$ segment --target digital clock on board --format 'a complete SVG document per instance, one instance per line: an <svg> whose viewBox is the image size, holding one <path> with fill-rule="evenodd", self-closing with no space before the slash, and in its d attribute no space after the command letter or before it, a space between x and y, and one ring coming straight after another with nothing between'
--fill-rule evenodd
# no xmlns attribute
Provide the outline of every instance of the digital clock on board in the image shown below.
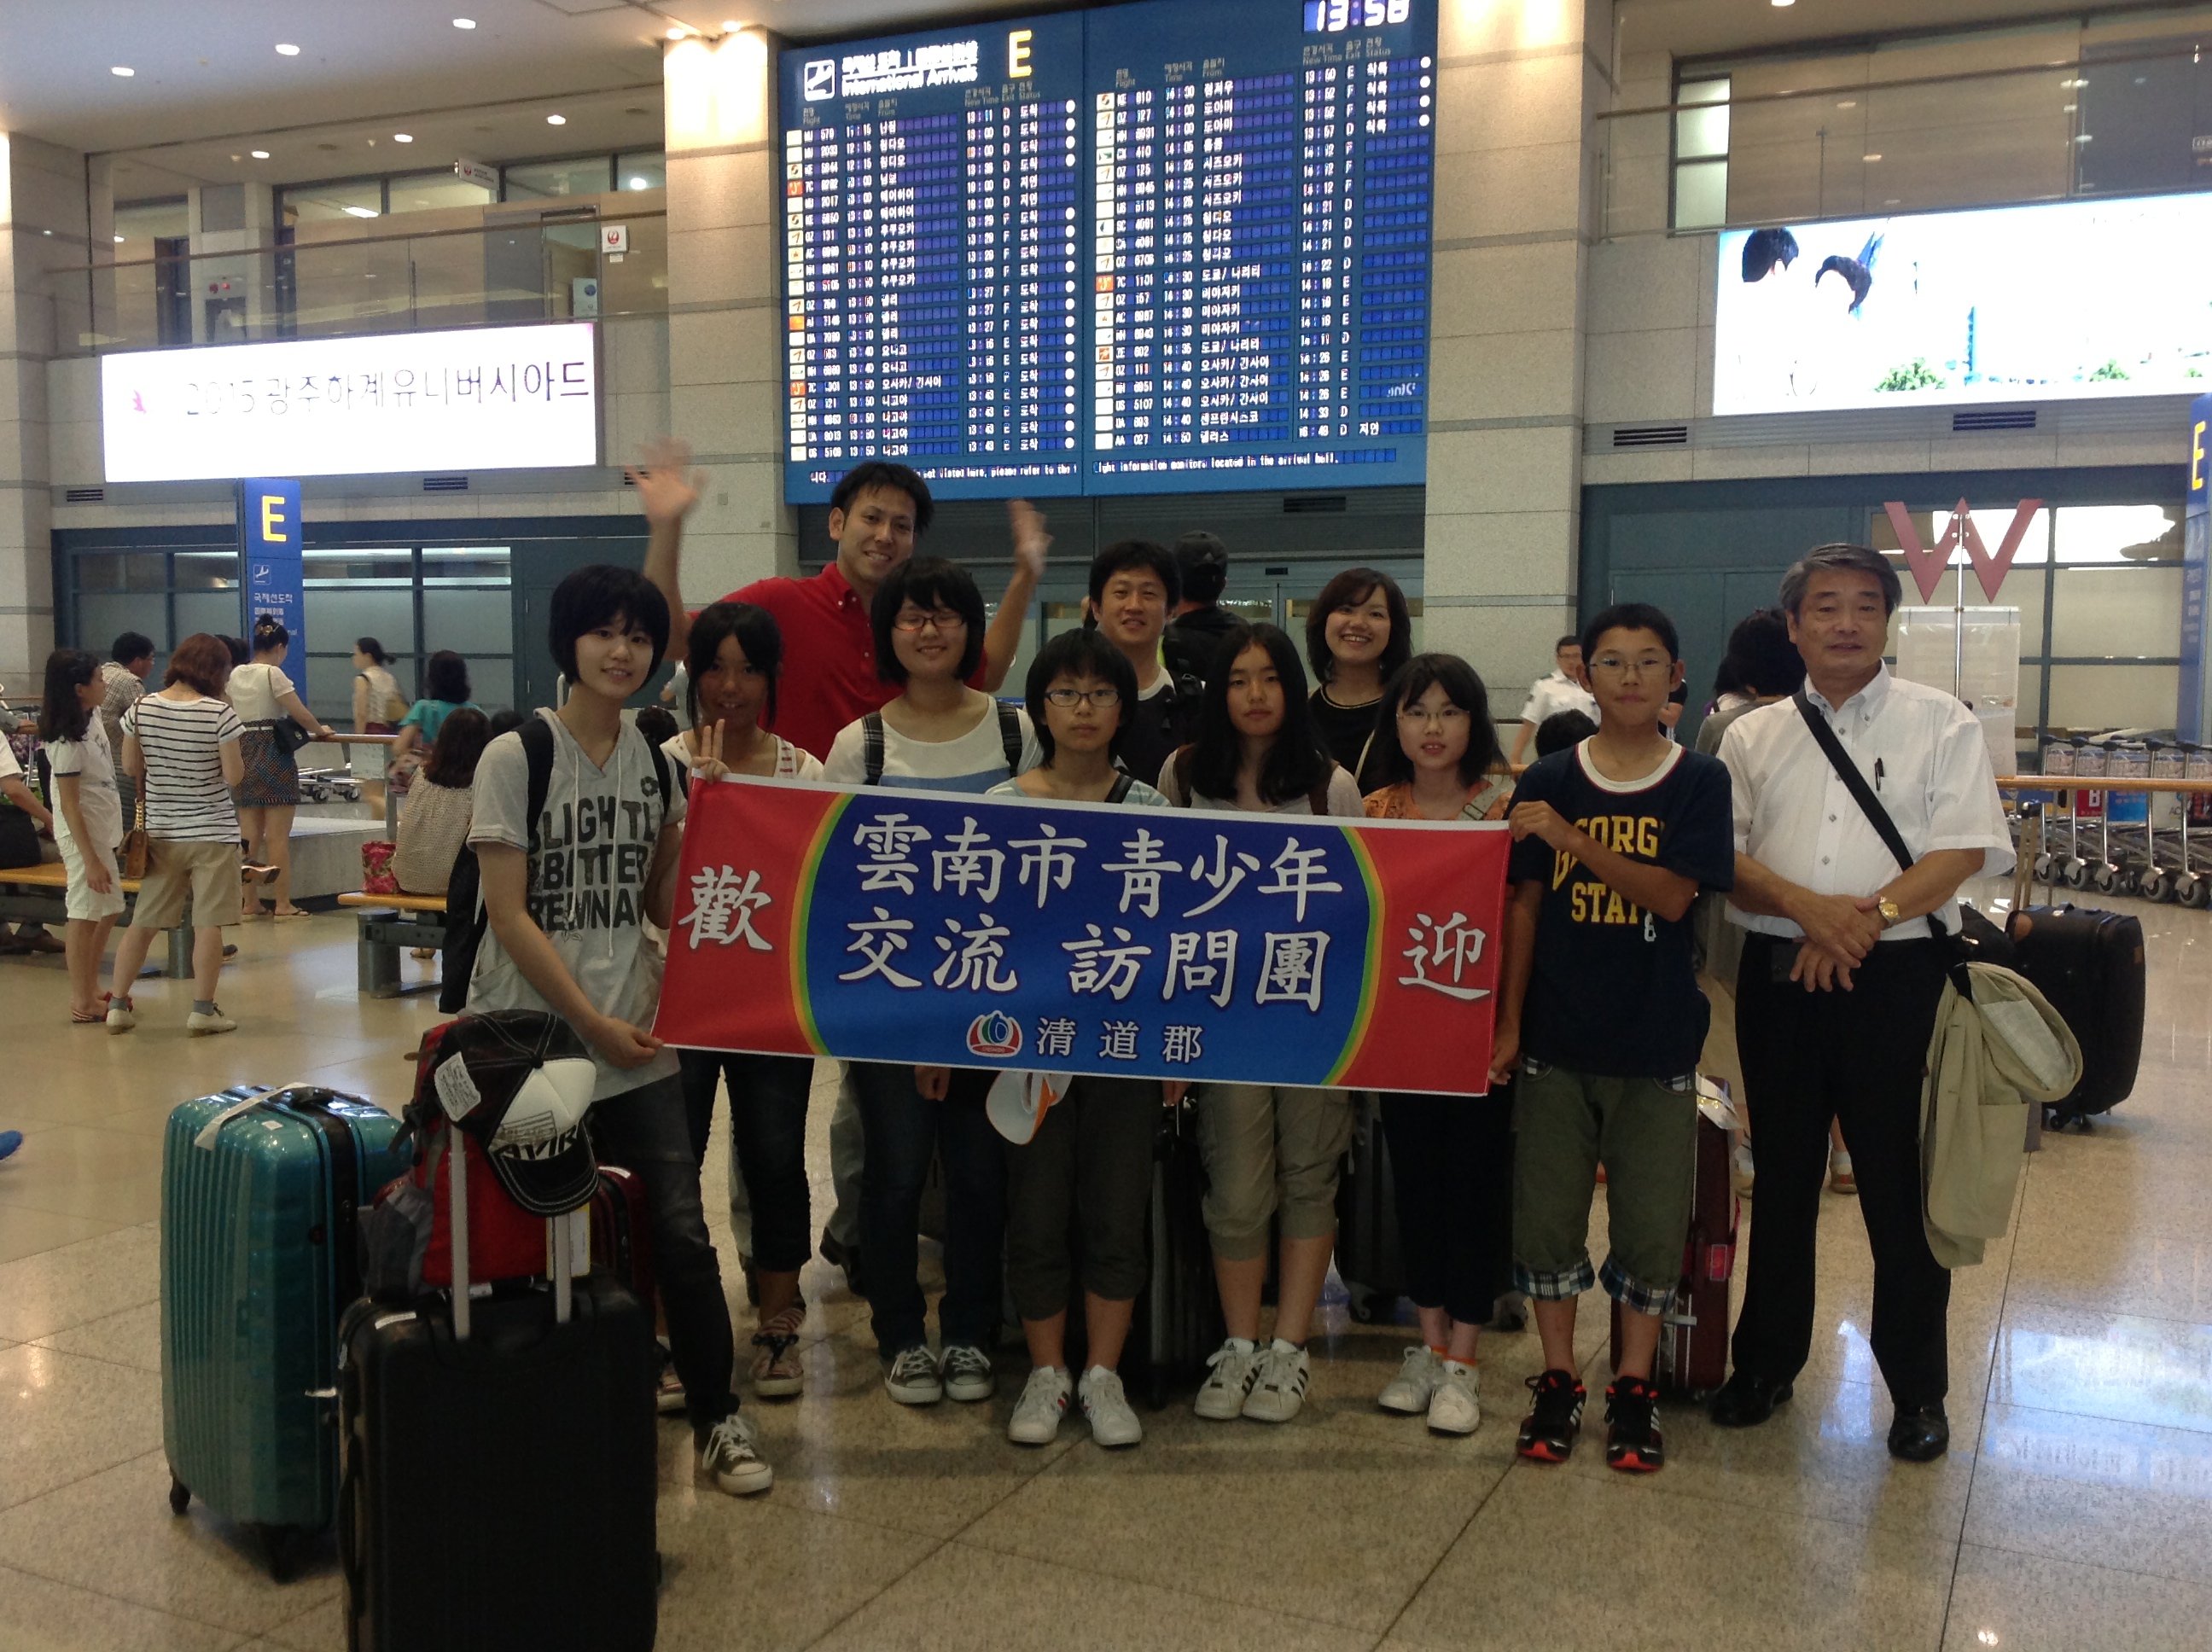
<svg viewBox="0 0 2212 1652"><path fill-rule="evenodd" d="M1307 0L1303 8L1304 33L1333 33L1401 24L1409 21L1413 0Z"/></svg>

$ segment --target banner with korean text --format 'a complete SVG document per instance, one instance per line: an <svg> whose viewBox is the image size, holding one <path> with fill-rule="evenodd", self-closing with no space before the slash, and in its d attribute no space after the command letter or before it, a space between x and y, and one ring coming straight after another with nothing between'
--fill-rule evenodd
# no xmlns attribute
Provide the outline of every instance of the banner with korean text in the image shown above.
<svg viewBox="0 0 2212 1652"><path fill-rule="evenodd" d="M1503 825L1388 822L1032 802L763 780L734 780L692 788L657 1035L678 1046L941 1065L1466 1094L1482 1093L1490 1058L1509 835Z"/></svg>

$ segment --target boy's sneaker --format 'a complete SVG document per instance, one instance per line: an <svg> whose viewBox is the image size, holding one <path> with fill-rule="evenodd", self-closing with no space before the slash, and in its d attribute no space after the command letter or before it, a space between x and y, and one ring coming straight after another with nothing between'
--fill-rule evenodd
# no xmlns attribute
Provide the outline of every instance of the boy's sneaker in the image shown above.
<svg viewBox="0 0 2212 1652"><path fill-rule="evenodd" d="M136 1026L135 1009L131 999L127 997L119 999L111 998L105 1018L106 1028L112 1034L118 1034L131 1029Z"/></svg>
<svg viewBox="0 0 2212 1652"><path fill-rule="evenodd" d="M1067 1372L1054 1367L1037 1367L1032 1370L1008 1424L1008 1439L1014 1443L1036 1446L1048 1444L1054 1439L1070 1399L1070 1381Z"/></svg>
<svg viewBox="0 0 2212 1652"><path fill-rule="evenodd" d="M1310 1378L1310 1363L1305 1349L1291 1346L1278 1339L1262 1356L1254 1383L1243 1407L1243 1416L1264 1422L1282 1423L1293 1419L1299 1411Z"/></svg>
<svg viewBox="0 0 2212 1652"><path fill-rule="evenodd" d="M1731 1179L1734 1190L1739 1197L1747 1198L1753 1195L1755 1181L1755 1168L1752 1147L1748 1139L1740 1139L1733 1148L1731 1153Z"/></svg>
<svg viewBox="0 0 2212 1652"><path fill-rule="evenodd" d="M1400 1371L1378 1395L1377 1403L1383 1409L1407 1415L1419 1415L1429 1411L1431 1400L1443 1380L1443 1361L1426 1345L1417 1344L1406 1350Z"/></svg>
<svg viewBox="0 0 2212 1652"><path fill-rule="evenodd" d="M1442 1362L1441 1379L1426 1408L1427 1427L1433 1432L1462 1436L1474 1433L1480 1421L1479 1370L1473 1365L1454 1361Z"/></svg>
<svg viewBox="0 0 2212 1652"><path fill-rule="evenodd" d="M765 1398L794 1397L804 1391L804 1370L797 1351L805 1312L805 1302L798 1300L780 1314L762 1323L750 1339L758 1351L751 1363L751 1374L755 1393Z"/></svg>
<svg viewBox="0 0 2212 1652"><path fill-rule="evenodd" d="M661 1415L678 1415L684 1412L689 1406L684 1383L672 1363L664 1363L655 1394L656 1412Z"/></svg>
<svg viewBox="0 0 2212 1652"><path fill-rule="evenodd" d="M1856 1194L1857 1190L1851 1156L1847 1151L1835 1150L1829 1156L1829 1187L1834 1192L1844 1194Z"/></svg>
<svg viewBox="0 0 2212 1652"><path fill-rule="evenodd" d="M902 1351L890 1363L884 1376L886 1390L895 1400L903 1405L918 1406L934 1404L943 1397L945 1392L935 1358L925 1345L917 1345Z"/></svg>
<svg viewBox="0 0 2212 1652"><path fill-rule="evenodd" d="M1107 1449L1136 1446L1143 1437L1142 1425L1127 1402L1121 1377L1115 1371L1095 1365L1082 1377L1079 1388L1082 1408L1091 1425L1095 1442Z"/></svg>
<svg viewBox="0 0 2212 1652"><path fill-rule="evenodd" d="M1656 1424L1656 1388L1648 1380L1622 1376L1607 1391L1608 1435L1606 1454L1607 1466L1626 1473L1649 1473L1662 1468L1664 1461L1662 1436Z"/></svg>
<svg viewBox="0 0 2212 1652"><path fill-rule="evenodd" d="M990 1360L981 1349L971 1345L946 1345L941 1363L943 1391L954 1400L972 1403L988 1400L995 1390L995 1380Z"/></svg>
<svg viewBox="0 0 2212 1652"><path fill-rule="evenodd" d="M1586 1397L1585 1388L1571 1371L1548 1370L1527 1382L1534 1394L1530 1412L1521 1426L1516 1444L1517 1455L1534 1461L1555 1463L1566 1461L1573 1449Z"/></svg>
<svg viewBox="0 0 2212 1652"><path fill-rule="evenodd" d="M773 1484L773 1470L757 1455L757 1439L750 1424L734 1411L719 1421L708 1432L701 1446L701 1467L724 1491L740 1497L767 1491Z"/></svg>
<svg viewBox="0 0 2212 1652"><path fill-rule="evenodd" d="M1226 1420L1241 1416L1265 1353L1253 1343L1231 1336L1207 1361L1209 1375L1197 1393L1194 1411L1198 1417L1212 1420Z"/></svg>
<svg viewBox="0 0 2212 1652"><path fill-rule="evenodd" d="M227 1033L236 1029L237 1023L222 1013L218 1005L207 1012L195 1011L189 1014L185 1023L188 1033L194 1036L204 1036Z"/></svg>

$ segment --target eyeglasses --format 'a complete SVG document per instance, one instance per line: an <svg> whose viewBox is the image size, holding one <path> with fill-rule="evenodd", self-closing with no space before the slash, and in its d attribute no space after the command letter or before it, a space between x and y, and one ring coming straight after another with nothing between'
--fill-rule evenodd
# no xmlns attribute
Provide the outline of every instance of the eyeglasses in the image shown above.
<svg viewBox="0 0 2212 1652"><path fill-rule="evenodd" d="M1419 726L1433 721L1443 726L1448 727L1459 721L1466 720L1469 714L1465 709L1455 705L1447 705L1440 708L1431 709L1412 706L1401 707L1396 714L1400 721L1410 726Z"/></svg>
<svg viewBox="0 0 2212 1652"><path fill-rule="evenodd" d="M1656 677L1668 674L1673 662L1665 657L1654 655L1641 657L1632 661L1607 653L1590 662L1589 669L1592 672L1620 680L1634 677Z"/></svg>
<svg viewBox="0 0 2212 1652"><path fill-rule="evenodd" d="M966 619L957 611L947 610L937 610L926 612L919 610L902 611L894 618L891 628L901 632L917 633L933 627L941 633L966 629Z"/></svg>
<svg viewBox="0 0 2212 1652"><path fill-rule="evenodd" d="M1049 704L1069 710L1085 702L1095 708L1103 708L1117 705L1121 697L1117 689L1109 686L1086 691L1068 688L1055 688L1046 690L1044 697Z"/></svg>

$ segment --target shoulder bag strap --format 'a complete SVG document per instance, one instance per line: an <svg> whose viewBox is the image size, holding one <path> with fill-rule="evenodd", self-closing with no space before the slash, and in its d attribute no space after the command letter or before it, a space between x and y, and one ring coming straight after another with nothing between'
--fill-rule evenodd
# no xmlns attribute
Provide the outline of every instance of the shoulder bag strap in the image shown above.
<svg viewBox="0 0 2212 1652"><path fill-rule="evenodd" d="M1018 714L1013 707L1000 701L995 704L1004 752L1010 776L1019 774L1025 744Z"/></svg>
<svg viewBox="0 0 2212 1652"><path fill-rule="evenodd" d="M1899 829L1856 763L1844 750L1826 717L1812 706L1807 690L1801 687L1793 700L1810 733L1863 814L1889 850L1902 871L1910 872L1916 863ZM1938 936L1958 934L1955 926L1948 932L1932 911L1928 916L1930 927Z"/></svg>
<svg viewBox="0 0 2212 1652"><path fill-rule="evenodd" d="M1126 772L1118 773L1105 800L1108 804L1121 804L1126 799L1133 786L1133 778Z"/></svg>
<svg viewBox="0 0 2212 1652"><path fill-rule="evenodd" d="M885 738L884 720L880 713L868 713L862 719L864 756L864 784L872 787L880 784L885 763Z"/></svg>

